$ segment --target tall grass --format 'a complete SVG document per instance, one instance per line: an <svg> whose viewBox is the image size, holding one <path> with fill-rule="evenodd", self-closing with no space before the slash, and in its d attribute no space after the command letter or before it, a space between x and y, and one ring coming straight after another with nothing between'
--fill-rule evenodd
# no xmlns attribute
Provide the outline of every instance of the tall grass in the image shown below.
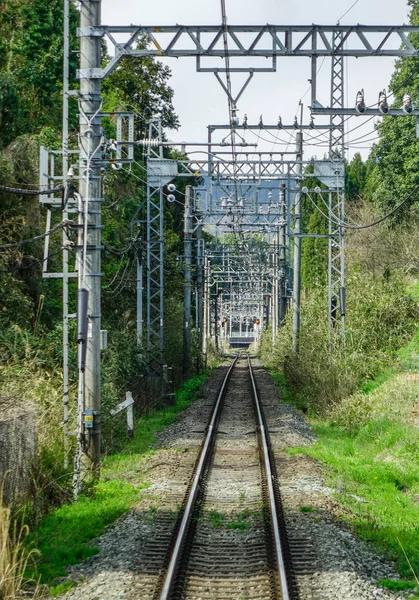
<svg viewBox="0 0 419 600"><path fill-rule="evenodd" d="M29 563L37 552L36 550L28 550L25 546L25 540L29 532L27 525L19 525L18 521L13 519L11 509L7 507L3 504L3 482L0 486L0 600L14 600L21 596L22 589L28 582L25 577L25 572ZM38 585L30 594L30 597L34 598L38 597L39 591Z"/></svg>
<svg viewBox="0 0 419 600"><path fill-rule="evenodd" d="M398 350L413 334L419 315L418 304L404 292L405 284L396 274L388 279L382 277L376 278L367 273L361 274L354 267L347 279L346 345L343 344L338 332L333 332L332 351L329 351L329 337L327 315L327 298L324 290L312 290L302 305L301 320L300 350L298 356L291 351L291 313L272 348L269 334L263 337L260 351L263 361L275 372L284 372L293 397L300 408L317 412L326 412L392 363Z"/></svg>

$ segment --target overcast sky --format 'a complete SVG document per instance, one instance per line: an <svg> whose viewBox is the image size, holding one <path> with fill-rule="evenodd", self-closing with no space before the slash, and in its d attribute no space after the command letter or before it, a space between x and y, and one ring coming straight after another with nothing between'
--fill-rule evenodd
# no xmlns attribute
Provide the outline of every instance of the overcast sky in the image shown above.
<svg viewBox="0 0 419 600"><path fill-rule="evenodd" d="M297 0L226 0L227 16L229 25L261 24L308 25L313 23L326 25L343 24L388 24L399 25L408 22L407 0L360 0L351 8L356 0ZM280 114L284 123L291 124L297 111L298 103L301 98L305 106L304 119L308 124L310 98L308 79L310 75L310 60L306 58L295 58L285 57L278 60L278 69L276 73L256 74L238 104L240 120L247 112L249 123L257 124L261 113L265 124L275 124ZM195 59L163 59L171 67L173 75L170 84L175 90L174 105L181 122L181 129L177 132L169 132L169 138L178 141L206 141L208 124L224 124L228 122L228 109L227 98L213 74L195 73ZM169 0L140 1L126 0L102 0L102 24L113 25L137 24L152 25L188 24L192 25L209 24L218 25L221 21L221 0ZM346 77L346 105L353 107L357 90L364 87L367 106L376 102L379 90L387 87L394 67L394 59L378 57L361 59L345 59ZM349 133L348 139L353 141L349 156L360 150L365 157L373 134L371 121ZM330 61L326 58L319 74L318 100L325 106L329 104ZM279 139L270 136L269 143L258 139L248 131L247 142L258 142L261 150L285 150L282 141L293 143L293 139L283 132ZM320 159L327 150L327 145L307 148L306 159L315 153ZM366 121L366 117L354 117L348 121L348 131ZM243 76L239 74L232 74L233 92L240 89ZM362 150L354 147L358 145L363 146ZM361 141L357 139L366 135Z"/></svg>

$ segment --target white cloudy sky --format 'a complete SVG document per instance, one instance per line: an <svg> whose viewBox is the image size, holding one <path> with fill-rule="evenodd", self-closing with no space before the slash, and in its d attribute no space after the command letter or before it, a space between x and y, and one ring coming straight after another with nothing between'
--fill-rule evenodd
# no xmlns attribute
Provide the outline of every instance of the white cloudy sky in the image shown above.
<svg viewBox="0 0 419 600"><path fill-rule="evenodd" d="M315 0L226 0L228 23L241 25L250 24L336 24L339 19L342 24L399 24L408 23L407 0L360 0L350 9L355 0ZM228 108L226 96L212 74L195 72L195 59L166 59L173 72L171 84L175 91L174 105L181 122L181 130L169 134L169 138L178 141L205 141L207 137L207 124L228 123ZM247 112L249 123L256 124L261 113L265 123L275 124L280 114L284 123L292 123L301 97L305 106L305 123L309 118L307 107L310 103L307 80L310 76L310 60L306 58L286 58L279 59L277 73L256 74L238 104L240 118ZM109 25L139 24L152 25L188 24L192 25L209 24L218 25L221 21L220 0L156 0L152 1L114 0L103 0L102 23ZM376 102L379 90L387 87L393 69L394 59L378 58L346 59L346 106L353 106L357 90L364 87L367 105ZM318 98L325 106L329 104L330 61L326 59L320 72ZM356 140L372 130L371 122L349 134L348 139ZM277 144L272 136L272 143L259 141L261 150L284 150L286 146ZM366 157L368 142L373 133L362 140L353 142L349 157L357 150L356 145L365 146L361 153ZM322 157L327 148L318 146L307 148L306 158L313 154ZM354 117L347 122L349 131L361 124L364 117ZM242 75L232 75L233 91L240 88ZM248 133L247 142L256 142L257 138ZM281 140L294 142L283 131Z"/></svg>

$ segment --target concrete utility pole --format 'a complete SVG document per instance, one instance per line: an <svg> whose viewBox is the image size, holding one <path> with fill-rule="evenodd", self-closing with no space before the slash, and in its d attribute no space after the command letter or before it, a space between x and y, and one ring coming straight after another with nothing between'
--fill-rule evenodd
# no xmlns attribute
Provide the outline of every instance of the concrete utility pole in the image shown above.
<svg viewBox="0 0 419 600"><path fill-rule="evenodd" d="M100 167L95 166L95 154L100 147L101 135L101 119L99 115L101 107L101 79L98 75L101 65L101 50L102 38L95 33L93 29L101 26L101 0L80 0L80 68L79 72L80 84L80 135L79 139L80 151L80 192L83 210L83 245L81 257L81 272L79 278L79 288L88 290L88 320L86 361L85 372L79 374L84 380L83 396L84 400L84 422L85 444L81 458L81 470L89 473L95 477L99 476L100 462L100 411L101 407L100 388L100 361L101 277L101 179Z"/></svg>
<svg viewBox="0 0 419 600"><path fill-rule="evenodd" d="M63 422L64 444L64 468L68 468L69 444L68 430L69 414L69 300L69 269L68 236L65 228L63 228L63 329ZM68 161L68 143L69 121L69 50L69 0L64 0L64 28L63 35L64 39L63 60L63 111L62 134L63 157L62 160L63 183L67 185ZM68 217L68 211L66 203L63 207L63 213L62 218L64 222Z"/></svg>
<svg viewBox="0 0 419 600"><path fill-rule="evenodd" d="M192 282L191 270L192 262L192 228L193 224L192 219L191 200L192 186L188 185L185 191L184 224L184 317L183 340L183 353L184 357L183 364L183 373L186 378L190 372L191 352L190 332L191 330L191 304Z"/></svg>
<svg viewBox="0 0 419 600"><path fill-rule="evenodd" d="M292 346L294 352L299 352L300 318L301 282L301 226L301 186L302 164L303 140L302 132L297 130L296 137L296 158L297 160L296 173L300 180L298 183L298 189L295 196L294 207L294 237L293 244L294 254L293 293L293 313L292 336Z"/></svg>

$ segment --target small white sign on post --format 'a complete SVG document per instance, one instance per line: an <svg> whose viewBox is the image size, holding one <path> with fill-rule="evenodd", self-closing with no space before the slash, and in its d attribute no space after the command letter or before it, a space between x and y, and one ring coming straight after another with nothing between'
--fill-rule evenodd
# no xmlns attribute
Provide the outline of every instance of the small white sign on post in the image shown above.
<svg viewBox="0 0 419 600"><path fill-rule="evenodd" d="M113 416L121 412L126 409L127 411L127 426L129 435L133 435L134 429L134 419L133 410L134 400L132 396L132 392L127 391L126 394L126 399L117 406L116 409L112 409L109 413Z"/></svg>

